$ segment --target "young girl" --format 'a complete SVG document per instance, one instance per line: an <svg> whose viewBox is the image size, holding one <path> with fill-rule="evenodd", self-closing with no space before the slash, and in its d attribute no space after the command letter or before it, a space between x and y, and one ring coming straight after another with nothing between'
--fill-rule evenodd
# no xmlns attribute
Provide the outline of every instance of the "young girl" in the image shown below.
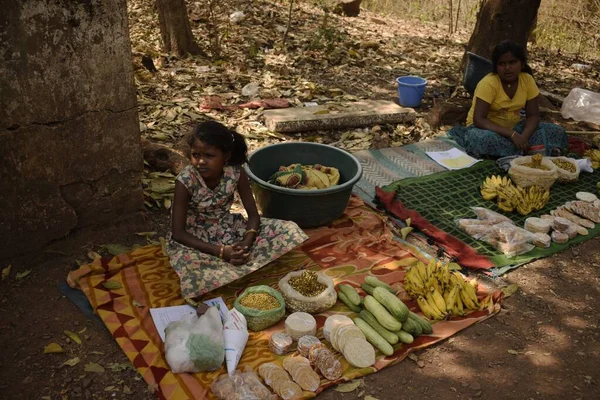
<svg viewBox="0 0 600 400"><path fill-rule="evenodd" d="M528 151L531 146L541 146L547 155L558 155L568 149L568 138L563 128L555 124L540 122L538 98L540 92L533 78L531 69L528 65L525 50L521 45L510 41L505 41L495 46L492 56L493 72L484 77L478 84L474 94L472 106L468 115L466 127L454 127L447 135L453 138L471 154L477 157L500 157L520 154ZM526 112L525 120L521 118L520 112L524 107Z"/></svg>
<svg viewBox="0 0 600 400"><path fill-rule="evenodd" d="M191 299L238 279L260 268L296 247L308 238L294 222L260 218L251 190L248 177L241 165L247 161L247 146L242 136L219 123L210 121L199 124L190 138L190 164L176 177L175 194L172 212L172 232L168 235L167 248L171 264L180 278L181 290L185 299ZM248 216L247 222L240 214L229 213L237 189Z"/></svg>

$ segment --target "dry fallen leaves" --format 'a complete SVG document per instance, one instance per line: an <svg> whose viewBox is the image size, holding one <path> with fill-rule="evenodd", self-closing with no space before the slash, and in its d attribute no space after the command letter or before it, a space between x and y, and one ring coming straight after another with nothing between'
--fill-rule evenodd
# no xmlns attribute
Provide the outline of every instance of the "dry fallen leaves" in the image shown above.
<svg viewBox="0 0 600 400"><path fill-rule="evenodd" d="M8 278L10 274L12 266L10 265L8 265L8 266L2 269L2 280L4 280Z"/></svg>
<svg viewBox="0 0 600 400"><path fill-rule="evenodd" d="M104 373L105 371L104 367L97 363L92 363L94 362L86 364L84 369L86 372L99 373Z"/></svg>
<svg viewBox="0 0 600 400"><path fill-rule="evenodd" d="M44 347L44 354L53 354L64 353L64 349L59 344L55 343L51 343Z"/></svg>
<svg viewBox="0 0 600 400"><path fill-rule="evenodd" d="M352 381L347 383L338 384L334 389L334 390L338 392L345 393L351 392L357 389L363 383L363 379L356 379Z"/></svg>
<svg viewBox="0 0 600 400"><path fill-rule="evenodd" d="M68 330L63 330L64 334L77 344L81 345L82 343L82 341L78 334Z"/></svg>
<svg viewBox="0 0 600 400"><path fill-rule="evenodd" d="M110 280L103 283L104 288L108 289L109 290L114 290L122 288L122 287L121 283L114 281L113 281Z"/></svg>

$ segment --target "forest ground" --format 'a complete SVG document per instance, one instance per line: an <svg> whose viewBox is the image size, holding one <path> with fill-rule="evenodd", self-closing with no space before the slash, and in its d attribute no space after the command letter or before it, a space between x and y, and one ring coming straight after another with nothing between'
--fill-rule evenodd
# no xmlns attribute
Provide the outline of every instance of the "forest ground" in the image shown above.
<svg viewBox="0 0 600 400"><path fill-rule="evenodd" d="M384 135L390 145L402 145L440 133L422 119L436 98L462 97L458 67L468 35L466 31L448 37L442 27L363 12L359 18L343 19L332 15L325 26L322 12L302 3L296 11L285 52L277 47L287 12L284 2L225 2L232 10L243 9L247 17L240 25L228 25L220 63L202 59L176 59L160 55L157 20L149 0L129 1L132 46L135 54L152 54L159 71L152 74L138 67L136 71L141 127L145 138L171 146L179 140L193 121L209 117L234 125L247 136L252 149L282 140L299 139L335 144L352 151L376 146ZM411 399L416 397L515 399L594 399L600 396L598 364L600 360L599 318L595 313L600 307L600 239L595 239L557 255L531 263L490 282L495 288L516 282L520 290L505 300L500 314L463 331L448 340L424 350L398 364L364 378L360 386L349 394L330 389L319 395L319 399L359 399L368 395L378 399ZM152 389L144 382L105 328L88 319L55 287L93 251L107 254L100 246L117 241L124 246L147 243L147 239L134 235L124 236L109 230L87 241L83 239L50 252L14 259L9 277L0 283L0 399L152 399ZM260 83L262 97L285 97L293 103L362 99L397 99L394 78L408 73L426 77L430 84L416 124L409 126L386 126L341 132L313 132L303 135L284 136L266 131L261 123L261 109L203 113L199 105L204 96L218 94L231 103L248 99L239 93L248 82ZM566 97L571 88L579 86L600 92L598 60L578 60L532 47L531 62L541 88ZM156 206L148 210L148 219L156 238L167 235L168 210ZM189 4L196 38L207 38L205 11ZM65 354L43 354L44 347L53 341L64 346ZM546 115L575 131L585 129L579 124L565 121L555 114ZM78 332L84 343L77 345L65 337L63 330ZM582 71L572 68L573 62L592 64L592 69ZM74 367L63 364L77 357L81 360ZM101 364L103 372L88 371ZM206 39L199 42L209 49Z"/></svg>

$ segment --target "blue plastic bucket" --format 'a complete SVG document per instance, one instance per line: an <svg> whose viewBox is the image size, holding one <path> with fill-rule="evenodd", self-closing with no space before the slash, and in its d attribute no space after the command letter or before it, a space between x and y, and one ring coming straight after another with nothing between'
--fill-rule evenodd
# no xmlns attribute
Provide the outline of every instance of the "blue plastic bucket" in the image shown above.
<svg viewBox="0 0 600 400"><path fill-rule="evenodd" d="M404 76L396 79L398 86L399 101L402 106L409 107L419 107L421 104L427 82L425 79L415 76Z"/></svg>

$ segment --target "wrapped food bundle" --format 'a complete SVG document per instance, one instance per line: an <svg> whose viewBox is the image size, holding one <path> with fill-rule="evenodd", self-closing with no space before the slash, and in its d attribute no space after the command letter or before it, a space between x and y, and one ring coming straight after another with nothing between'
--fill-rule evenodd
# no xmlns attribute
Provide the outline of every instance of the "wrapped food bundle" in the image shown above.
<svg viewBox="0 0 600 400"><path fill-rule="evenodd" d="M533 233L541 233L546 234L550 231L551 227L551 223L549 221L534 217L530 217L525 220L524 229Z"/></svg>
<svg viewBox="0 0 600 400"><path fill-rule="evenodd" d="M535 238L534 234L511 223L504 222L493 226L487 234L480 239L490 244L507 256L512 257L531 251L535 246L531 244Z"/></svg>
<svg viewBox="0 0 600 400"><path fill-rule="evenodd" d="M247 365L244 371L237 371L232 375L224 374L215 379L211 385L211 391L221 400L259 399L270 400L276 400L277 396L269 391L262 383L256 373Z"/></svg>
<svg viewBox="0 0 600 400"><path fill-rule="evenodd" d="M279 292L269 286L263 285L249 287L234 301L234 306L247 320L248 329L255 331L261 331L277 323L285 315L285 301Z"/></svg>
<svg viewBox="0 0 600 400"><path fill-rule="evenodd" d="M307 357L311 348L315 345L321 343L321 342L316 336L310 335L306 335L299 338L297 347L298 351L303 357Z"/></svg>
<svg viewBox="0 0 600 400"><path fill-rule="evenodd" d="M274 354L279 355L283 355L287 353L293 343L292 337L288 334L284 332L278 332L271 335L269 342L269 348Z"/></svg>
<svg viewBox="0 0 600 400"><path fill-rule="evenodd" d="M332 307L337 301L337 294L335 290L334 283L332 279L320 271L316 272L308 270L290 272L279 281L279 287L285 299L288 310L292 312L300 311L315 314L326 310Z"/></svg>

